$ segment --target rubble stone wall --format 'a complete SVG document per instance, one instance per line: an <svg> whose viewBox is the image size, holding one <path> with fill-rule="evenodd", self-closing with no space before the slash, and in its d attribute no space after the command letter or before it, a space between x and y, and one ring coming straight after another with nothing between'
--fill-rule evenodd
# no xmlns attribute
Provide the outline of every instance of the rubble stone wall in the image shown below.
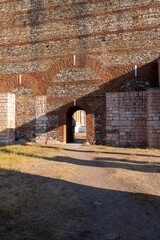
<svg viewBox="0 0 160 240"><path fill-rule="evenodd" d="M35 102L36 98L32 89L27 87L17 87L12 89L9 91L15 95L15 139L18 140L23 139L29 141L27 140L31 140L35 138L36 120L36 106Z"/></svg>

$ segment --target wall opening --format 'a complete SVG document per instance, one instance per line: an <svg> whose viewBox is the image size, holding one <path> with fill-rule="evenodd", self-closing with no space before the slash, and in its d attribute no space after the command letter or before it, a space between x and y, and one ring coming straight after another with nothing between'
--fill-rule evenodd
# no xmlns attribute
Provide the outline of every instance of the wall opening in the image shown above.
<svg viewBox="0 0 160 240"><path fill-rule="evenodd" d="M83 110L79 110L77 111L73 114L73 118L75 122L74 135L74 141L77 143L82 143L86 141L86 112Z"/></svg>
<svg viewBox="0 0 160 240"><path fill-rule="evenodd" d="M86 113L82 108L73 106L71 109L68 110L67 115L66 133L67 137L67 143L82 143L86 141Z"/></svg>

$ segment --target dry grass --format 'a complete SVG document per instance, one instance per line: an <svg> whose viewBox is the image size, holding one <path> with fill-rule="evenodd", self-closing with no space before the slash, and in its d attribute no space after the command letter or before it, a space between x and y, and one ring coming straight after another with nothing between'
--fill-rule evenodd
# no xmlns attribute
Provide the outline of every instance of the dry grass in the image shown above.
<svg viewBox="0 0 160 240"><path fill-rule="evenodd" d="M20 171L21 169L21 165L25 162L29 161L31 158L35 158L40 157L45 154L46 150L47 149L43 149L39 146L33 146L15 145L7 146L1 145L0 148L0 176L3 177L4 175L8 175L13 171ZM32 200L37 194L33 193L33 191L23 184L21 184L21 188L14 194L10 191L8 190L11 188L12 184L7 181L5 181L5 183L8 189L4 189L6 190L0 196L0 215L3 216L11 215L15 213L19 208L20 206L23 207L30 204ZM16 184L20 184L20 182L16 180ZM34 182L32 186L33 188L34 186Z"/></svg>
<svg viewBox="0 0 160 240"><path fill-rule="evenodd" d="M85 209L79 202L71 191L68 182L62 180L67 175L67 169L62 162L54 162L54 158L63 156L63 148L60 146L55 146L19 145L14 145L8 146L0 145L0 186L1 190L0 197L0 222L2 222L0 229L0 239L6 240L21 239L32 239L36 240L47 239L62 239L65 234L62 229L67 229L69 220L75 221L83 216ZM49 170L53 177L43 177L43 175L47 175ZM33 175L35 171L37 175ZM27 172L29 168L30 173Z"/></svg>
<svg viewBox="0 0 160 240"><path fill-rule="evenodd" d="M90 145L86 140L83 144L83 146L90 146Z"/></svg>
<svg viewBox="0 0 160 240"><path fill-rule="evenodd" d="M18 166L25 161L35 158L40 158L48 155L51 155L52 153L64 151L62 147L54 147L49 149L49 151L48 152L48 147L43 146L31 145L13 145L7 146L1 145L0 148L0 168L2 169L13 170L17 170L19 169Z"/></svg>

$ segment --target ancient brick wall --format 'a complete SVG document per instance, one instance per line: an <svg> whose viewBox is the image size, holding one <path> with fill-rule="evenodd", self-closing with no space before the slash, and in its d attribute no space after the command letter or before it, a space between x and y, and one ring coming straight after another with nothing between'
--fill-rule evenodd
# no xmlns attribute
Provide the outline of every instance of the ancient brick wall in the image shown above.
<svg viewBox="0 0 160 240"><path fill-rule="evenodd" d="M35 137L36 117L36 112L35 97L34 93L32 89L27 87L16 87L18 88L13 88L9 91L15 95L15 113L16 111L15 120L15 126L16 130L15 131L15 136L16 140L21 139L30 140L34 138Z"/></svg>
<svg viewBox="0 0 160 240"><path fill-rule="evenodd" d="M141 66L156 60L159 56L160 51L159 40L159 30L160 4L159 0L147 0L122 1L118 0L110 1L99 0L93 1L57 1L55 0L51 2L46 0L24 0L20 1L5 1L0 4L0 19L1 40L0 44L1 50L1 57L0 64L1 74L5 74L41 72L45 71L53 64L57 61L67 56L71 56L81 54L88 54L111 67L116 66L121 70L120 75L116 70L114 74L115 77L126 73L126 68L130 67L130 70L133 70L134 64ZM138 73L141 75L141 71Z"/></svg>
<svg viewBox="0 0 160 240"><path fill-rule="evenodd" d="M47 133L46 135L47 124L46 107L46 96L37 96L36 99L36 142L46 143L47 135L46 137Z"/></svg>
<svg viewBox="0 0 160 240"><path fill-rule="evenodd" d="M106 92L118 92L125 88L125 84L133 80L146 82L151 87L158 87L158 60L160 52L160 29L159 25L160 11L160 0L93 0L75 0L55 0L51 1L47 0L6 0L0 2L0 79L1 85L0 92L13 92L16 96L16 139L24 138L29 140L33 139L37 136L36 103L36 96L46 96L46 109L47 119L46 128L48 140L56 140L65 141L65 134L66 116L68 109L73 106L74 99L77 101L77 105L85 107L88 114L88 135L87 139L99 143L105 143L106 115ZM138 71L137 77L135 75L135 65L137 65Z"/></svg>
<svg viewBox="0 0 160 240"><path fill-rule="evenodd" d="M125 146L129 145L138 146L146 146L146 92L136 92L114 93L107 93L106 98L106 143L110 145L119 146Z"/></svg>

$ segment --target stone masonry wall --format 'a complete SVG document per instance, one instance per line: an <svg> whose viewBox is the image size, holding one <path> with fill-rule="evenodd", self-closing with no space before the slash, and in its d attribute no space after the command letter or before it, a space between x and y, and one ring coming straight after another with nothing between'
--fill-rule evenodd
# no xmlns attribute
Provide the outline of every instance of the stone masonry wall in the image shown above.
<svg viewBox="0 0 160 240"><path fill-rule="evenodd" d="M36 142L39 143L46 143L47 139L47 132L46 134L47 125L46 108L46 96L37 96L36 99Z"/></svg>
<svg viewBox="0 0 160 240"><path fill-rule="evenodd" d="M147 145L151 147L160 147L160 88L156 88L158 89L151 89L147 90L147 94L146 98L147 102L147 121L146 126L147 134L146 138L147 142Z"/></svg>
<svg viewBox="0 0 160 240"><path fill-rule="evenodd" d="M135 92L113 93L107 93L106 96L106 144L114 146L140 146L142 147L146 146L151 147L160 147L160 105L159 101L160 97L160 88L150 89L145 91Z"/></svg>
<svg viewBox="0 0 160 240"><path fill-rule="evenodd" d="M10 93L1 93L0 96L0 143L8 143L6 144L13 142L15 138L15 101L15 95Z"/></svg>
<svg viewBox="0 0 160 240"><path fill-rule="evenodd" d="M145 107L146 103L146 96L145 92L137 92L111 93L107 93L106 98L106 144L117 146L133 145L134 146L146 146L146 129L145 125L146 117Z"/></svg>
<svg viewBox="0 0 160 240"><path fill-rule="evenodd" d="M15 117L15 136L16 140L23 139L27 140L31 140L35 137L36 117L36 111L35 98L34 93L32 89L27 87L16 87L18 88L13 88L9 91L14 94L15 94L15 112L16 110Z"/></svg>
<svg viewBox="0 0 160 240"><path fill-rule="evenodd" d="M159 35L160 36L159 20L160 16L160 0L129 0L127 1L117 0L75 1L68 0L62 1L34 0L30 1L26 0L15 1L0 3L0 29L1 33L0 46L0 69L2 75L13 74L43 72L53 64L66 56L81 55L89 55L100 61L107 66L116 66L121 73L121 75L125 74L125 70L128 66L137 64L139 66L154 62L155 66L160 53ZM149 80L156 83L156 79L154 78ZM117 71L113 77L118 77ZM141 75L141 68L138 73ZM152 67L148 66L150 71Z"/></svg>

